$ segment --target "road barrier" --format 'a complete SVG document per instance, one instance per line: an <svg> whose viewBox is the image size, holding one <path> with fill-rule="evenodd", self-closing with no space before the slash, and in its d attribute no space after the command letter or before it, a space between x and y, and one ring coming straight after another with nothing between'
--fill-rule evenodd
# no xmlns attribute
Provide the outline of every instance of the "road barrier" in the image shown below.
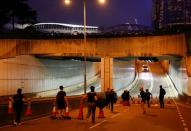
<svg viewBox="0 0 191 131"><path fill-rule="evenodd" d="M22 121L33 119L46 116L51 116L53 111L52 104L55 100L55 98L46 98L42 99L43 98L39 99L31 99L31 104L32 106L30 107L32 115L29 115L25 116L25 112L22 113ZM12 107L11 110L13 109L13 105L11 106L9 105L9 101L8 100L7 104L0 104L0 118L4 118L2 119L0 119L0 126L2 126L8 124L12 124L14 116L15 115L14 112L10 114L8 114L9 107L11 107ZM76 109L79 107L79 98L81 98L81 96L71 96L73 97L68 97L68 100L70 104L70 108L71 110ZM28 106L28 102L27 101L24 105L23 110L25 111L27 110Z"/></svg>
<svg viewBox="0 0 191 131"><path fill-rule="evenodd" d="M13 106L12 99L13 98L9 97L8 108L8 114L12 114L13 112Z"/></svg>

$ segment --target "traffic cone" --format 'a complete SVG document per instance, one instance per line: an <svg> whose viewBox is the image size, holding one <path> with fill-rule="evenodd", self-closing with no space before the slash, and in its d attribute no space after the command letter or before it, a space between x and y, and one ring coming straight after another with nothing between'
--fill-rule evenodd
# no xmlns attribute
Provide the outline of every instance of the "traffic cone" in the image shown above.
<svg viewBox="0 0 191 131"><path fill-rule="evenodd" d="M54 101L52 112L51 118L57 118L58 112L57 111L55 102Z"/></svg>
<svg viewBox="0 0 191 131"><path fill-rule="evenodd" d="M79 113L79 114L77 118L78 119L83 120L83 102L84 98L82 97L80 100Z"/></svg>
<svg viewBox="0 0 191 131"><path fill-rule="evenodd" d="M99 110L99 114L98 118L105 118L104 114L103 109L101 109Z"/></svg>
<svg viewBox="0 0 191 131"><path fill-rule="evenodd" d="M27 116L32 115L31 104L31 100L32 99L28 98L27 107L25 114Z"/></svg>
<svg viewBox="0 0 191 131"><path fill-rule="evenodd" d="M168 98L168 100L167 104L171 104L170 98Z"/></svg>
<svg viewBox="0 0 191 131"><path fill-rule="evenodd" d="M77 119L79 119L83 120L83 105L81 103L79 109L79 114Z"/></svg>
<svg viewBox="0 0 191 131"><path fill-rule="evenodd" d="M68 119L72 119L71 118L69 115L69 107L67 106L65 111L64 118Z"/></svg>
<svg viewBox="0 0 191 131"><path fill-rule="evenodd" d="M13 112L13 106L12 99L13 98L9 97L8 108L8 114L12 114Z"/></svg>

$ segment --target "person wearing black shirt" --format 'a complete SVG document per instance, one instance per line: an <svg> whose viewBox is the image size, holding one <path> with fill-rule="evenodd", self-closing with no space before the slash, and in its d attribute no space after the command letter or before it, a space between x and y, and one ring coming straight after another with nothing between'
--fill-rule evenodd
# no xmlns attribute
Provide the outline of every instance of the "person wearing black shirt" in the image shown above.
<svg viewBox="0 0 191 131"><path fill-rule="evenodd" d="M112 89L110 89L109 96L109 104L111 112L113 112L114 108L114 106L113 106L115 102L116 104L117 100L117 96L116 92Z"/></svg>
<svg viewBox="0 0 191 131"><path fill-rule="evenodd" d="M162 86L163 85L160 85L159 98L160 108L164 108L164 96L166 93L166 92Z"/></svg>
<svg viewBox="0 0 191 131"><path fill-rule="evenodd" d="M91 116L89 115L92 115L92 123L95 123L95 117L96 107L97 95L95 91L94 92L95 88L96 87L92 86L90 88L91 91L88 93L87 94L88 109L88 112L86 117L87 119Z"/></svg>
<svg viewBox="0 0 191 131"><path fill-rule="evenodd" d="M110 89L108 87L106 93L105 91L106 100L106 104L108 107L109 108L111 107L109 106L110 100Z"/></svg>
<svg viewBox="0 0 191 131"><path fill-rule="evenodd" d="M150 90L146 89L146 99L148 107L149 109L150 105L150 99L152 96L152 94L148 91Z"/></svg>
<svg viewBox="0 0 191 131"><path fill-rule="evenodd" d="M22 93L22 89L18 88L20 89L17 89L17 94L13 96L14 106L14 110L16 115L14 123L14 125L20 125L21 123L21 116L23 108L24 95Z"/></svg>
<svg viewBox="0 0 191 131"><path fill-rule="evenodd" d="M57 119L58 117L58 119L63 117L64 116L64 112L66 108L67 101L65 97L66 97L66 93L67 92L63 91L63 86L58 87L60 88L60 91L57 93L56 98L58 113Z"/></svg>
<svg viewBox="0 0 191 131"><path fill-rule="evenodd" d="M147 113L146 112L144 105L146 101L146 94L143 89L143 88L140 89L141 103L141 107L143 111L143 114Z"/></svg>
<svg viewBox="0 0 191 131"><path fill-rule="evenodd" d="M130 104L130 102L129 101L131 97L129 91L125 90L124 91L122 94L121 98L122 98L125 103L126 101L129 106Z"/></svg>

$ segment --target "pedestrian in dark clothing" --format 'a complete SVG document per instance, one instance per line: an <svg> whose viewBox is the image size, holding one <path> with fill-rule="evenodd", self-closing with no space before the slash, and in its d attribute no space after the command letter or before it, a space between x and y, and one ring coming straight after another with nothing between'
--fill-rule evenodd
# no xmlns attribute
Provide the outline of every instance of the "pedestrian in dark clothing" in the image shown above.
<svg viewBox="0 0 191 131"><path fill-rule="evenodd" d="M146 101L149 108L150 106L150 99L152 96L152 94L148 91L150 90L146 89Z"/></svg>
<svg viewBox="0 0 191 131"><path fill-rule="evenodd" d="M87 118L91 117L89 116L92 115L92 123L95 123L95 118L96 106L96 102L98 98L97 99L97 95L95 91L94 93L95 87L93 86L91 86L90 89L91 90L88 94L87 92L88 109Z"/></svg>
<svg viewBox="0 0 191 131"><path fill-rule="evenodd" d="M131 97L129 93L129 91L125 90L124 91L121 97L123 101L123 102L127 102L127 105L130 105L130 102L129 101Z"/></svg>
<svg viewBox="0 0 191 131"><path fill-rule="evenodd" d="M110 109L109 105L110 101L110 89L108 87L106 93L105 91L106 100L106 104Z"/></svg>
<svg viewBox="0 0 191 131"><path fill-rule="evenodd" d="M66 97L66 93L67 92L63 91L63 86L58 87L60 88L60 91L57 93L56 97L57 107L58 113L57 117L58 119L63 117L64 115L64 113L66 108L67 102Z"/></svg>
<svg viewBox="0 0 191 131"><path fill-rule="evenodd" d="M111 88L109 95L109 103L111 112L115 111L114 110L114 106L113 106L115 102L116 104L117 100L117 96L116 92L112 89Z"/></svg>
<svg viewBox="0 0 191 131"><path fill-rule="evenodd" d="M144 115L146 112L144 105L146 101L146 94L143 89L144 88L140 88L140 92L141 100L141 107Z"/></svg>
<svg viewBox="0 0 191 131"><path fill-rule="evenodd" d="M166 92L162 86L163 85L160 85L159 98L160 108L164 108L164 96L166 93Z"/></svg>
<svg viewBox="0 0 191 131"><path fill-rule="evenodd" d="M14 125L20 125L21 123L21 115L23 110L23 106L24 96L22 93L22 89L18 88L20 89L17 89L17 94L13 96L14 106L14 110L16 115L14 123Z"/></svg>

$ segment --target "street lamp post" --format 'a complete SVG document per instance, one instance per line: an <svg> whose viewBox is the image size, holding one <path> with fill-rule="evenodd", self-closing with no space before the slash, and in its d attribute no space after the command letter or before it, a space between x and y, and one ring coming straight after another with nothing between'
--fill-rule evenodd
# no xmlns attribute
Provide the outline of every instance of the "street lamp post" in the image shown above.
<svg viewBox="0 0 191 131"><path fill-rule="evenodd" d="M86 70L86 0L83 0L84 8L84 15L83 13L84 17L83 15L84 19L84 94L86 94L87 84Z"/></svg>
<svg viewBox="0 0 191 131"><path fill-rule="evenodd" d="M87 52L86 47L86 34L87 36L86 31L86 1L88 0L83 0L83 11L84 25L84 37L83 41L84 51L84 57L83 55L84 59L84 94L86 94L87 85L87 81L86 66L87 66L86 63L87 63L86 58L86 50ZM71 3L71 0L65 0L65 4L68 5ZM99 0L99 3L104 4L105 4L105 0Z"/></svg>

